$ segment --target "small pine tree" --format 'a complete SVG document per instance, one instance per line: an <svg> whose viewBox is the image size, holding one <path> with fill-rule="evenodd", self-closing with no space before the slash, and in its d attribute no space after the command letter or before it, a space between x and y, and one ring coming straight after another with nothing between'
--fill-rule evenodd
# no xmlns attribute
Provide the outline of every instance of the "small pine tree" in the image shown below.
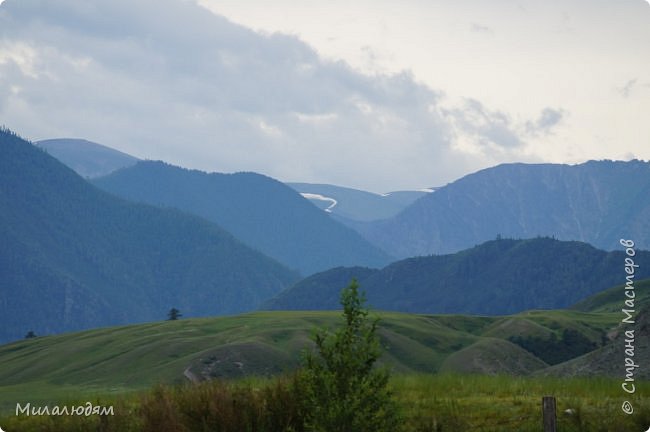
<svg viewBox="0 0 650 432"><path fill-rule="evenodd" d="M303 371L307 424L309 430L321 432L370 432L395 431L399 430L399 417L397 407L388 388L389 374L388 369L378 369L373 366L380 355L380 344L376 334L378 319L371 320L368 316L368 310L363 308L365 298L359 294L357 281L353 280L341 293L344 323L335 333L317 332L314 338L318 355L312 352L305 355Z"/></svg>
<svg viewBox="0 0 650 432"><path fill-rule="evenodd" d="M172 308L168 313L168 320L178 320L182 315L178 309L174 308Z"/></svg>

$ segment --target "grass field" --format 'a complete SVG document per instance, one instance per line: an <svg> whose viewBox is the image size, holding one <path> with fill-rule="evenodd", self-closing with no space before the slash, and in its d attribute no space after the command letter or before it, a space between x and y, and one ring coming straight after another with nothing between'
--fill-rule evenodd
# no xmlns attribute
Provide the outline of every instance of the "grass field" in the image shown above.
<svg viewBox="0 0 650 432"><path fill-rule="evenodd" d="M540 430L542 395L557 396L562 431L600 431L637 430L650 419L647 381L640 382L634 398L635 415L625 416L620 407L625 395L620 387L620 379L530 377L549 368L547 363L509 340L513 336L547 337L571 330L596 343L620 323L620 313L606 311L614 301L611 294L592 301L591 306L602 311L597 313L572 310L548 311L529 311L510 316L422 315L374 312L380 319L379 335L384 351L381 362L393 371L392 385L403 410L407 430L420 431L455 430L515 431ZM99 329L70 334L34 338L0 346L0 424L7 430L60 430L97 428L92 417L82 424L64 422L74 420L15 417L16 404L39 406L72 405L91 401L97 405L114 405L122 411L120 427L131 427L129 417L137 416L142 403L157 384L188 389L190 400L192 389L224 382L243 388L261 388L272 384L278 376L285 375L299 366L301 352L311 346L310 337L315 328L335 328L340 321L340 312L257 312L235 316L172 321ZM572 415L562 413L567 409L574 410Z"/></svg>
<svg viewBox="0 0 650 432"><path fill-rule="evenodd" d="M557 398L559 431L575 431L645 431L650 424L650 401L646 396L650 390L650 382L640 383L635 397L629 398L623 393L618 380L601 378L592 379L576 378L569 379L474 375L440 374L436 375L414 374L399 374L392 377L391 386L401 407L406 431L541 431L541 396L552 395ZM118 396L106 395L98 398L78 397L61 401L60 405L82 405L87 401L92 401L94 405L109 406L114 404L116 419L109 419L108 426L126 430L148 430L144 412L152 410L150 406L143 410L142 405L155 391ZM5 415L0 422L8 431L23 430L44 430L59 431L96 429L100 420L96 417L59 417L49 418ZM274 383L274 378L250 378L236 381L232 386L258 391ZM227 385L214 382L195 385L186 384L181 387L185 401L204 392L201 388L206 386ZM622 412L621 403L628 399L636 409L633 415L627 415ZM163 409L173 412L178 408L167 403ZM168 394L178 398L178 391L169 388Z"/></svg>
<svg viewBox="0 0 650 432"><path fill-rule="evenodd" d="M538 378L505 376L449 375L424 376L420 375L395 376L394 385L412 426L430 425L432 431L439 427L443 430L474 431L541 431L541 398L550 395L557 397L559 431L622 431L647 430L640 427L650 425L650 401L647 397L650 386L647 382L638 390L637 397L631 401L635 406L636 414L629 416L622 412L621 405L626 398L617 380L602 378ZM564 412L570 409L575 412L571 415Z"/></svg>
<svg viewBox="0 0 650 432"><path fill-rule="evenodd" d="M293 370L299 363L301 351L310 346L310 335L314 328L333 328L338 324L340 312L261 312L228 317L180 320L94 330L77 333L37 338L0 346L0 412L5 411L18 401L36 398L45 401L55 401L70 394L120 393L147 388L158 383L176 384L187 381L186 370L198 378L239 378L247 376L272 376ZM541 332L558 332L565 328L574 328L597 341L603 332L617 323L615 314L596 314L568 311L534 311L506 317L433 316L390 313L377 313L381 317L380 334L385 351L382 361L398 373L431 373L448 371L525 374L546 366L533 356L525 352L526 362L509 367L508 357L522 356L522 349L506 340L509 336ZM479 361L475 354L496 343L500 348Z"/></svg>

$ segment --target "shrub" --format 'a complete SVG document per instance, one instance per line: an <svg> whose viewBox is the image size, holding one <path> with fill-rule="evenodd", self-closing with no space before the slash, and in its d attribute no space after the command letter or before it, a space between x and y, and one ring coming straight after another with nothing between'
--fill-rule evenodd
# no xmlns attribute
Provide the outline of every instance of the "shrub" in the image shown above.
<svg viewBox="0 0 650 432"><path fill-rule="evenodd" d="M303 373L307 429L319 432L375 432L399 430L399 418L397 406L388 387L389 373L387 369L378 369L374 367L380 355L380 344L376 334L378 319L371 320L368 316L368 310L363 308L364 297L359 294L357 281L353 281L341 294L341 303L343 307L343 326L333 333L322 331L316 333L314 339L317 353L312 352L305 355Z"/></svg>

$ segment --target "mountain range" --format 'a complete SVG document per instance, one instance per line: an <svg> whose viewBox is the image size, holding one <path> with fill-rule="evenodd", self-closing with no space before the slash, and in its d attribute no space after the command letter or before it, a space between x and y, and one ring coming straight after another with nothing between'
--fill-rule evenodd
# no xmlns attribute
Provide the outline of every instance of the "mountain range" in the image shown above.
<svg viewBox="0 0 650 432"><path fill-rule="evenodd" d="M285 184L266 176L254 173L237 173L233 174L209 173L177 167L162 162L142 161L133 166L119 170L107 176L92 180L95 185L109 192L129 200L180 209L200 216L219 225L248 245L306 275L338 266L353 265L380 267L390 262L391 257L372 245L352 229L337 222Z"/></svg>
<svg viewBox="0 0 650 432"><path fill-rule="evenodd" d="M297 191L316 206L326 211L337 220L344 223L363 222L389 218L395 215L419 198L433 191L433 188L411 191L401 191L379 194L351 188L326 184L298 183L285 183L290 187ZM91 179L107 175L122 168L130 167L136 164L140 159L109 147L83 139L59 138L38 141L34 143L74 170L83 177Z"/></svg>
<svg viewBox="0 0 650 432"><path fill-rule="evenodd" d="M99 145L79 140L53 140L40 143L51 154L53 148L68 148L67 161L89 167L100 160L114 160L110 174L85 180L47 154L9 131L2 130L3 153L1 231L4 247L0 261L7 324L0 340L18 337L29 329L49 333L105 325L161 319L172 306L191 316L244 312L260 307L268 309L337 309L339 289L355 277L363 284L372 307L394 311L433 313L509 314L536 308L562 308L621 281L622 250L608 253L582 242L540 237L515 241L507 230L528 234L538 231L564 232L567 237L572 226L581 237L594 236L619 250L618 236L634 239L642 250L648 233L646 214L648 163L602 161L573 166L509 164L478 172L439 189L406 197L413 202L391 219L361 222L379 207L371 203L365 216L356 214L355 227L382 246L398 253L425 253L430 247L461 248L465 242L479 244L452 254L411 257L388 265L392 258L334 219L344 217L320 210L300 194L353 201L363 192L326 185L292 184L294 188L257 173L211 174L152 161L141 161ZM372 236L378 229L387 240L395 227L407 228L418 225L389 247ZM638 249L639 277L648 276L648 252ZM434 242L422 233L445 226ZM492 231L498 240L478 241ZM370 202L360 198L358 210ZM89 145L89 152L74 152ZM310 276L299 281L299 273Z"/></svg>
<svg viewBox="0 0 650 432"><path fill-rule="evenodd" d="M398 191L380 194L344 187L326 184L300 183L286 183L291 187L300 192L303 196L338 220L344 223L357 222L366 222L391 218L420 198L434 191L434 188L411 191Z"/></svg>
<svg viewBox="0 0 650 432"><path fill-rule="evenodd" d="M510 314L532 309L552 309L565 308L582 299L625 280L624 264L626 256L624 251L605 252L585 243L544 238L522 240L504 239L494 240L454 254L418 257L397 261L382 269L352 268L335 268L303 279L263 305L264 310L329 310L337 308L339 291L352 277L356 278L365 291L370 305L376 309L416 313L439 313L497 315ZM639 266L636 278L650 277L650 252L638 250L634 260Z"/></svg>
<svg viewBox="0 0 650 432"><path fill-rule="evenodd" d="M498 235L513 238L530 238L538 236L550 236L563 240L575 240L589 243L601 249L616 250L620 236L630 238L642 249L650 249L650 163L637 160L627 162L602 160L575 165L547 164L504 164L470 174L443 187L378 194L327 184L293 183L288 184L335 220L356 230L369 242L385 252L384 256L403 258L414 256L456 252L493 239ZM82 174L102 163L104 152L118 152L93 143L65 139L48 141L52 148L64 143L67 152L48 150ZM282 253L273 253L267 246L255 244L250 239L246 242L289 265ZM317 269L338 265L369 265L363 262L332 262ZM220 223L225 222L212 212L203 212L203 216ZM135 159L122 160L120 167L132 167ZM167 205L178 206L174 199L165 198ZM151 194L147 193L137 197L146 201ZM86 150L88 144L101 152ZM237 237L245 238L245 233L236 232ZM195 213L195 205L185 209ZM303 274L312 273L301 266Z"/></svg>
<svg viewBox="0 0 650 432"><path fill-rule="evenodd" d="M38 334L55 333L109 325L165 319L168 310L175 306L186 316L230 314L250 310L298 279L298 275L281 264L246 246L215 224L181 211L128 202L98 189L44 151L6 130L0 130L0 276L0 342L23 337L29 329Z"/></svg>
<svg viewBox="0 0 650 432"><path fill-rule="evenodd" d="M103 176L121 168L131 166L138 162L138 158L103 145L82 139L61 138L63 139L54 139L42 140L35 143L38 147L42 148L51 155L59 160L83 177L88 178Z"/></svg>
<svg viewBox="0 0 650 432"><path fill-rule="evenodd" d="M501 236L515 238L530 238L538 236L551 236L563 240L574 240L586 242L605 250L617 250L620 237L633 239L639 248L650 249L650 162L634 160L629 162L611 161L592 161L577 165L543 164L504 164L468 175L420 198L397 215L386 220L354 225L367 239L393 256L403 258L412 256L455 252Z"/></svg>

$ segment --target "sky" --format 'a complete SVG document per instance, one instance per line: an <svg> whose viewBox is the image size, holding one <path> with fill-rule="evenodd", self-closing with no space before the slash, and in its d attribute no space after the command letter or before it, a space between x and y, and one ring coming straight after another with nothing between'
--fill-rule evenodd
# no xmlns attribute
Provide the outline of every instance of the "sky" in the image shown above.
<svg viewBox="0 0 650 432"><path fill-rule="evenodd" d="M393 0L323 1L199 0L7 0L0 4L0 122L30 140L67 137L88 139L140 157L213 172L256 171L284 181L330 183L379 192L440 186L477 170L508 162L580 163L592 159L650 159L650 5L644 0Z"/></svg>

